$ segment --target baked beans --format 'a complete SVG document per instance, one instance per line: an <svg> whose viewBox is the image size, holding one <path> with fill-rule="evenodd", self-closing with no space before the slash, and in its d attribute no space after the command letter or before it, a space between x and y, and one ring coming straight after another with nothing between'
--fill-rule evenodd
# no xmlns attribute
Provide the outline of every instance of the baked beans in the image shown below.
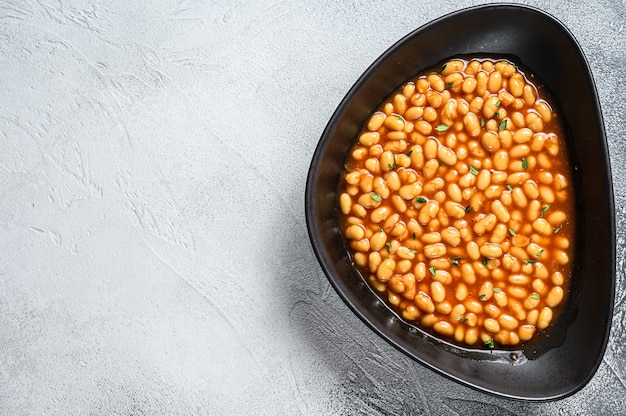
<svg viewBox="0 0 626 416"><path fill-rule="evenodd" d="M496 345L509 346L528 341L551 325L567 294L574 234L573 191L569 161L559 117L545 91L533 83L533 77L508 60L476 58L472 59L454 59L405 83L370 116L351 151L340 188L338 203L342 218L342 229L355 264L371 285L404 319L457 344L492 348Z"/></svg>

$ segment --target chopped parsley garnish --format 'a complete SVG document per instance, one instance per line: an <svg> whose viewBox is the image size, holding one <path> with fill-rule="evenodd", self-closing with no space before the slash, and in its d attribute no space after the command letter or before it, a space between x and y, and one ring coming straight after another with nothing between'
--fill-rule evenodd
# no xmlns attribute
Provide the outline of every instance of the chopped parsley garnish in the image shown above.
<svg viewBox="0 0 626 416"><path fill-rule="evenodd" d="M533 259L527 259L523 261L525 265L526 264L533 264L537 262L537 260Z"/></svg>
<svg viewBox="0 0 626 416"><path fill-rule="evenodd" d="M486 257L483 257L482 264L485 266L487 266L489 261L490 260Z"/></svg>
<svg viewBox="0 0 626 416"><path fill-rule="evenodd" d="M516 231L511 228L508 229L509 233L513 236L516 236L517 235Z"/></svg>
<svg viewBox="0 0 626 416"><path fill-rule="evenodd" d="M486 297L486 294L482 293L484 294L480 294L479 297L479 299L482 300Z"/></svg>
<svg viewBox="0 0 626 416"><path fill-rule="evenodd" d="M543 214L549 210L551 206L551 204L548 204L541 209L541 213Z"/></svg>
<svg viewBox="0 0 626 416"><path fill-rule="evenodd" d="M525 170L529 169L528 168L528 162L526 158L522 158L522 168Z"/></svg>
<svg viewBox="0 0 626 416"><path fill-rule="evenodd" d="M465 209L465 213L467 214L471 214L469 213L473 212L473 207L472 209L471 205L468 205Z"/></svg>
<svg viewBox="0 0 626 416"><path fill-rule="evenodd" d="M507 125L507 119L506 119L500 123L498 127L500 132L501 131L502 131L506 129Z"/></svg>
<svg viewBox="0 0 626 416"><path fill-rule="evenodd" d="M468 318L464 317L460 317L462 318L459 318L459 321L463 323L468 321Z"/></svg>
<svg viewBox="0 0 626 416"><path fill-rule="evenodd" d="M410 150L410 151L406 153L406 156L410 157L413 152L413 150Z"/></svg>
<svg viewBox="0 0 626 416"><path fill-rule="evenodd" d="M537 293L533 292L530 296L531 298L536 300L540 300L540 296Z"/></svg>
<svg viewBox="0 0 626 416"><path fill-rule="evenodd" d="M474 166L470 165L469 167L470 173L472 173L474 175L478 175L479 173L479 172Z"/></svg>
<svg viewBox="0 0 626 416"><path fill-rule="evenodd" d="M483 118L481 118L480 125L482 127L486 126L485 125L485 119Z"/></svg>
<svg viewBox="0 0 626 416"><path fill-rule="evenodd" d="M553 229L553 233L555 234L559 232L563 227L563 224L559 224L556 228Z"/></svg>
<svg viewBox="0 0 626 416"><path fill-rule="evenodd" d="M500 293L503 291L499 288L495 287L492 289L494 293Z"/></svg>
<svg viewBox="0 0 626 416"><path fill-rule="evenodd" d="M513 190L513 189L512 185L508 184L510 185L507 185L507 189L512 192Z"/></svg>
<svg viewBox="0 0 626 416"><path fill-rule="evenodd" d="M417 197L416 200L418 203L426 203L427 201L427 199L423 197Z"/></svg>
<svg viewBox="0 0 626 416"><path fill-rule="evenodd" d="M449 260L452 266L460 267L460 263L459 262L461 259L461 257L456 257L449 259Z"/></svg>
<svg viewBox="0 0 626 416"><path fill-rule="evenodd" d="M450 126L443 124L439 124L435 129L436 131L441 132L447 131L450 127Z"/></svg>
<svg viewBox="0 0 626 416"><path fill-rule="evenodd" d="M454 82L449 82L445 84L445 88L450 88L454 86Z"/></svg>
<svg viewBox="0 0 626 416"><path fill-rule="evenodd" d="M438 73L441 73L446 69L447 65L448 64L445 64L439 68Z"/></svg>
<svg viewBox="0 0 626 416"><path fill-rule="evenodd" d="M436 268L434 266L430 266L432 267L429 267L429 272L430 270L431 275L435 276L437 272Z"/></svg>
<svg viewBox="0 0 626 416"><path fill-rule="evenodd" d="M373 200L377 202L381 202L382 200L382 199L381 195L373 193L369 195Z"/></svg>
<svg viewBox="0 0 626 416"><path fill-rule="evenodd" d="M499 107L501 104L501 100L498 100L495 105L497 106L495 107Z"/></svg>
<svg viewBox="0 0 626 416"><path fill-rule="evenodd" d="M493 339L490 339L484 342L485 346L491 349L493 349L495 346Z"/></svg>
<svg viewBox="0 0 626 416"><path fill-rule="evenodd" d="M541 249L536 255L536 257L540 257L544 252L544 249Z"/></svg>

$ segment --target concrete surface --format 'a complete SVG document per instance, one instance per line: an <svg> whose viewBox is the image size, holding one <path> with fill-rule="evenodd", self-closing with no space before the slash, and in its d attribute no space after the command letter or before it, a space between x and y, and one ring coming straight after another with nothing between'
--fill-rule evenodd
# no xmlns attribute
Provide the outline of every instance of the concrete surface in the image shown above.
<svg viewBox="0 0 626 416"><path fill-rule="evenodd" d="M309 415L622 414L626 413L626 300L626 164L624 70L626 63L626 2L609 0L582 2L527 1L554 15L571 29L587 55L599 90L609 141L615 188L618 229L618 287L612 335L601 367L587 387L572 397L555 403L529 404L495 398L458 385L413 362L373 334L337 297L313 256L305 229L303 196L307 170L319 136L338 103L358 76L391 44L422 24L475 1L236 1L222 2L182 1L135 2L121 1L0 0L0 373L0 415Z"/></svg>

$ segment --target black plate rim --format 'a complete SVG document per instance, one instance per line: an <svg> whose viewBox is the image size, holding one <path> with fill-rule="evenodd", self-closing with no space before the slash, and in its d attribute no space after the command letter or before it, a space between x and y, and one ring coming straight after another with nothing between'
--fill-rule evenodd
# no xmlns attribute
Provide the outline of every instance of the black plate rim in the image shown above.
<svg viewBox="0 0 626 416"><path fill-rule="evenodd" d="M488 389L481 385L447 372L417 356L379 328L365 316L361 310L354 305L342 288L332 277L333 273L321 249L324 243L315 231L316 220L310 215L316 200L312 192L315 175L321 163L319 157L333 123L345 110L349 98L361 87L363 82L376 70L377 65L394 53L397 48L413 37L454 18L488 9L507 9L513 12L520 11L531 11L542 15L548 19L570 38L572 44L583 61L590 84L594 89L596 118L600 122L599 131L599 142L603 147L604 165L607 169L608 177L606 182L609 187L607 194L610 218L613 218L613 226L608 230L610 241L609 269L613 271L612 283L608 308L612 313L614 305L616 264L615 257L615 211L610 162L606 135L597 88L586 57L580 45L569 29L552 15L536 7L510 3L500 3L474 6L448 13L421 26L403 37L391 46L372 63L348 91L331 117L314 152L306 182L305 195L305 213L307 229L314 253L324 273L335 290L347 306L373 331L403 353L427 367L451 379L480 391L507 398L528 401L551 401L565 398L577 392L587 384L597 371L607 346L610 333L610 321L606 328L606 335L602 340L601 350L587 376L583 381L565 391L554 394L548 392L541 396L527 396L500 392L495 389Z"/></svg>

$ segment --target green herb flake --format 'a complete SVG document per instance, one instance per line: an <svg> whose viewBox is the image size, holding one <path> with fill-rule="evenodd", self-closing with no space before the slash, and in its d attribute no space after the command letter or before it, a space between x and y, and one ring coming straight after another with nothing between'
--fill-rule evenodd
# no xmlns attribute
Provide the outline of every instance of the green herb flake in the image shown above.
<svg viewBox="0 0 626 416"><path fill-rule="evenodd" d="M460 317L462 318L459 318L459 321L463 323L468 321L468 318L464 317Z"/></svg>
<svg viewBox="0 0 626 416"><path fill-rule="evenodd" d="M473 212L473 208L470 206L472 205L468 205L465 209L465 213L468 214L469 214Z"/></svg>
<svg viewBox="0 0 626 416"><path fill-rule="evenodd" d="M442 167L446 167L445 163L441 161L439 161L439 166Z"/></svg>
<svg viewBox="0 0 626 416"><path fill-rule="evenodd" d="M555 234L559 232L563 228L563 224L559 224L556 228L553 229L553 233Z"/></svg>
<svg viewBox="0 0 626 416"><path fill-rule="evenodd" d="M536 255L536 257L540 257L543 253L544 255L544 249L541 249Z"/></svg>
<svg viewBox="0 0 626 416"><path fill-rule="evenodd" d="M523 261L525 265L526 264L532 264L537 263L537 260L533 259L527 259Z"/></svg>
<svg viewBox="0 0 626 416"><path fill-rule="evenodd" d="M416 233L414 231L412 235L414 241L415 240L417 239Z"/></svg>
<svg viewBox="0 0 626 416"><path fill-rule="evenodd" d="M487 257L483 257L482 264L485 266L489 265L488 264L489 259Z"/></svg>
<svg viewBox="0 0 626 416"><path fill-rule="evenodd" d="M493 339L490 339L484 342L485 346L491 349L493 349L495 346Z"/></svg>
<svg viewBox="0 0 626 416"><path fill-rule="evenodd" d="M501 131L505 130L507 126L507 122L508 120L506 119L500 123L498 127L499 129L499 131Z"/></svg>
<svg viewBox="0 0 626 416"><path fill-rule="evenodd" d="M382 199L381 195L373 193L369 195L373 200L377 202L381 202L382 200Z"/></svg>
<svg viewBox="0 0 626 416"><path fill-rule="evenodd" d="M499 288L495 287L492 289L494 293L500 293L503 291Z"/></svg>
<svg viewBox="0 0 626 416"><path fill-rule="evenodd" d="M450 126L443 124L439 124L435 129L436 131L441 132L447 131L450 127Z"/></svg>
<svg viewBox="0 0 626 416"><path fill-rule="evenodd" d="M348 164L344 164L344 168L346 171L350 171L351 170Z"/></svg>
<svg viewBox="0 0 626 416"><path fill-rule="evenodd" d="M495 107L499 107L501 104L501 100L498 100L495 105L497 106Z"/></svg>
<svg viewBox="0 0 626 416"><path fill-rule="evenodd" d="M522 168L525 170L529 169L528 168L528 162L526 158L522 158Z"/></svg>
<svg viewBox="0 0 626 416"><path fill-rule="evenodd" d="M445 88L450 88L454 86L454 82L449 82L445 84Z"/></svg>
<svg viewBox="0 0 626 416"><path fill-rule="evenodd" d="M486 296L486 294L482 293L484 294L480 294L478 298L480 299L478 300L483 300Z"/></svg>
<svg viewBox="0 0 626 416"><path fill-rule="evenodd" d="M440 73L441 73L446 69L447 65L448 64L445 64L443 65L439 68L437 72Z"/></svg>
<svg viewBox="0 0 626 416"><path fill-rule="evenodd" d="M511 228L508 229L509 233L513 236L516 236L517 235L516 231Z"/></svg>
<svg viewBox="0 0 626 416"><path fill-rule="evenodd" d="M410 253L414 254L417 253L417 250L413 249L409 249Z"/></svg>
<svg viewBox="0 0 626 416"><path fill-rule="evenodd" d="M416 200L418 203L426 203L427 201L427 199L423 197L417 197Z"/></svg>
<svg viewBox="0 0 626 416"><path fill-rule="evenodd" d="M471 174L476 175L480 174L479 173L479 172L476 168L471 165L470 165L469 169Z"/></svg>
<svg viewBox="0 0 626 416"><path fill-rule="evenodd" d="M480 125L482 127L486 126L485 125L485 119L483 118L481 118Z"/></svg>
<svg viewBox="0 0 626 416"><path fill-rule="evenodd" d="M452 266L460 267L460 263L459 262L461 259L461 257L456 257L449 259L449 260Z"/></svg>
<svg viewBox="0 0 626 416"><path fill-rule="evenodd" d="M531 298L536 300L540 300L540 296L537 293L533 292L530 296Z"/></svg>
<svg viewBox="0 0 626 416"><path fill-rule="evenodd" d="M434 266L430 266L432 267L429 267L429 270L432 276L435 276L437 272L436 268Z"/></svg>
<svg viewBox="0 0 626 416"><path fill-rule="evenodd" d="M412 155L413 151L414 150L410 150L410 151L406 153L406 156L410 157Z"/></svg>
<svg viewBox="0 0 626 416"><path fill-rule="evenodd" d="M382 232L384 231L382 227L379 227L378 230L380 233L384 233Z"/></svg>
<svg viewBox="0 0 626 416"><path fill-rule="evenodd" d="M498 111L499 112L495 112L493 116L495 118L499 118L500 116L500 112Z"/></svg>
<svg viewBox="0 0 626 416"><path fill-rule="evenodd" d="M541 209L541 213L543 214L549 210L551 206L551 204L548 204Z"/></svg>
<svg viewBox="0 0 626 416"><path fill-rule="evenodd" d="M507 189L512 192L513 191L513 187L511 185L507 185Z"/></svg>

